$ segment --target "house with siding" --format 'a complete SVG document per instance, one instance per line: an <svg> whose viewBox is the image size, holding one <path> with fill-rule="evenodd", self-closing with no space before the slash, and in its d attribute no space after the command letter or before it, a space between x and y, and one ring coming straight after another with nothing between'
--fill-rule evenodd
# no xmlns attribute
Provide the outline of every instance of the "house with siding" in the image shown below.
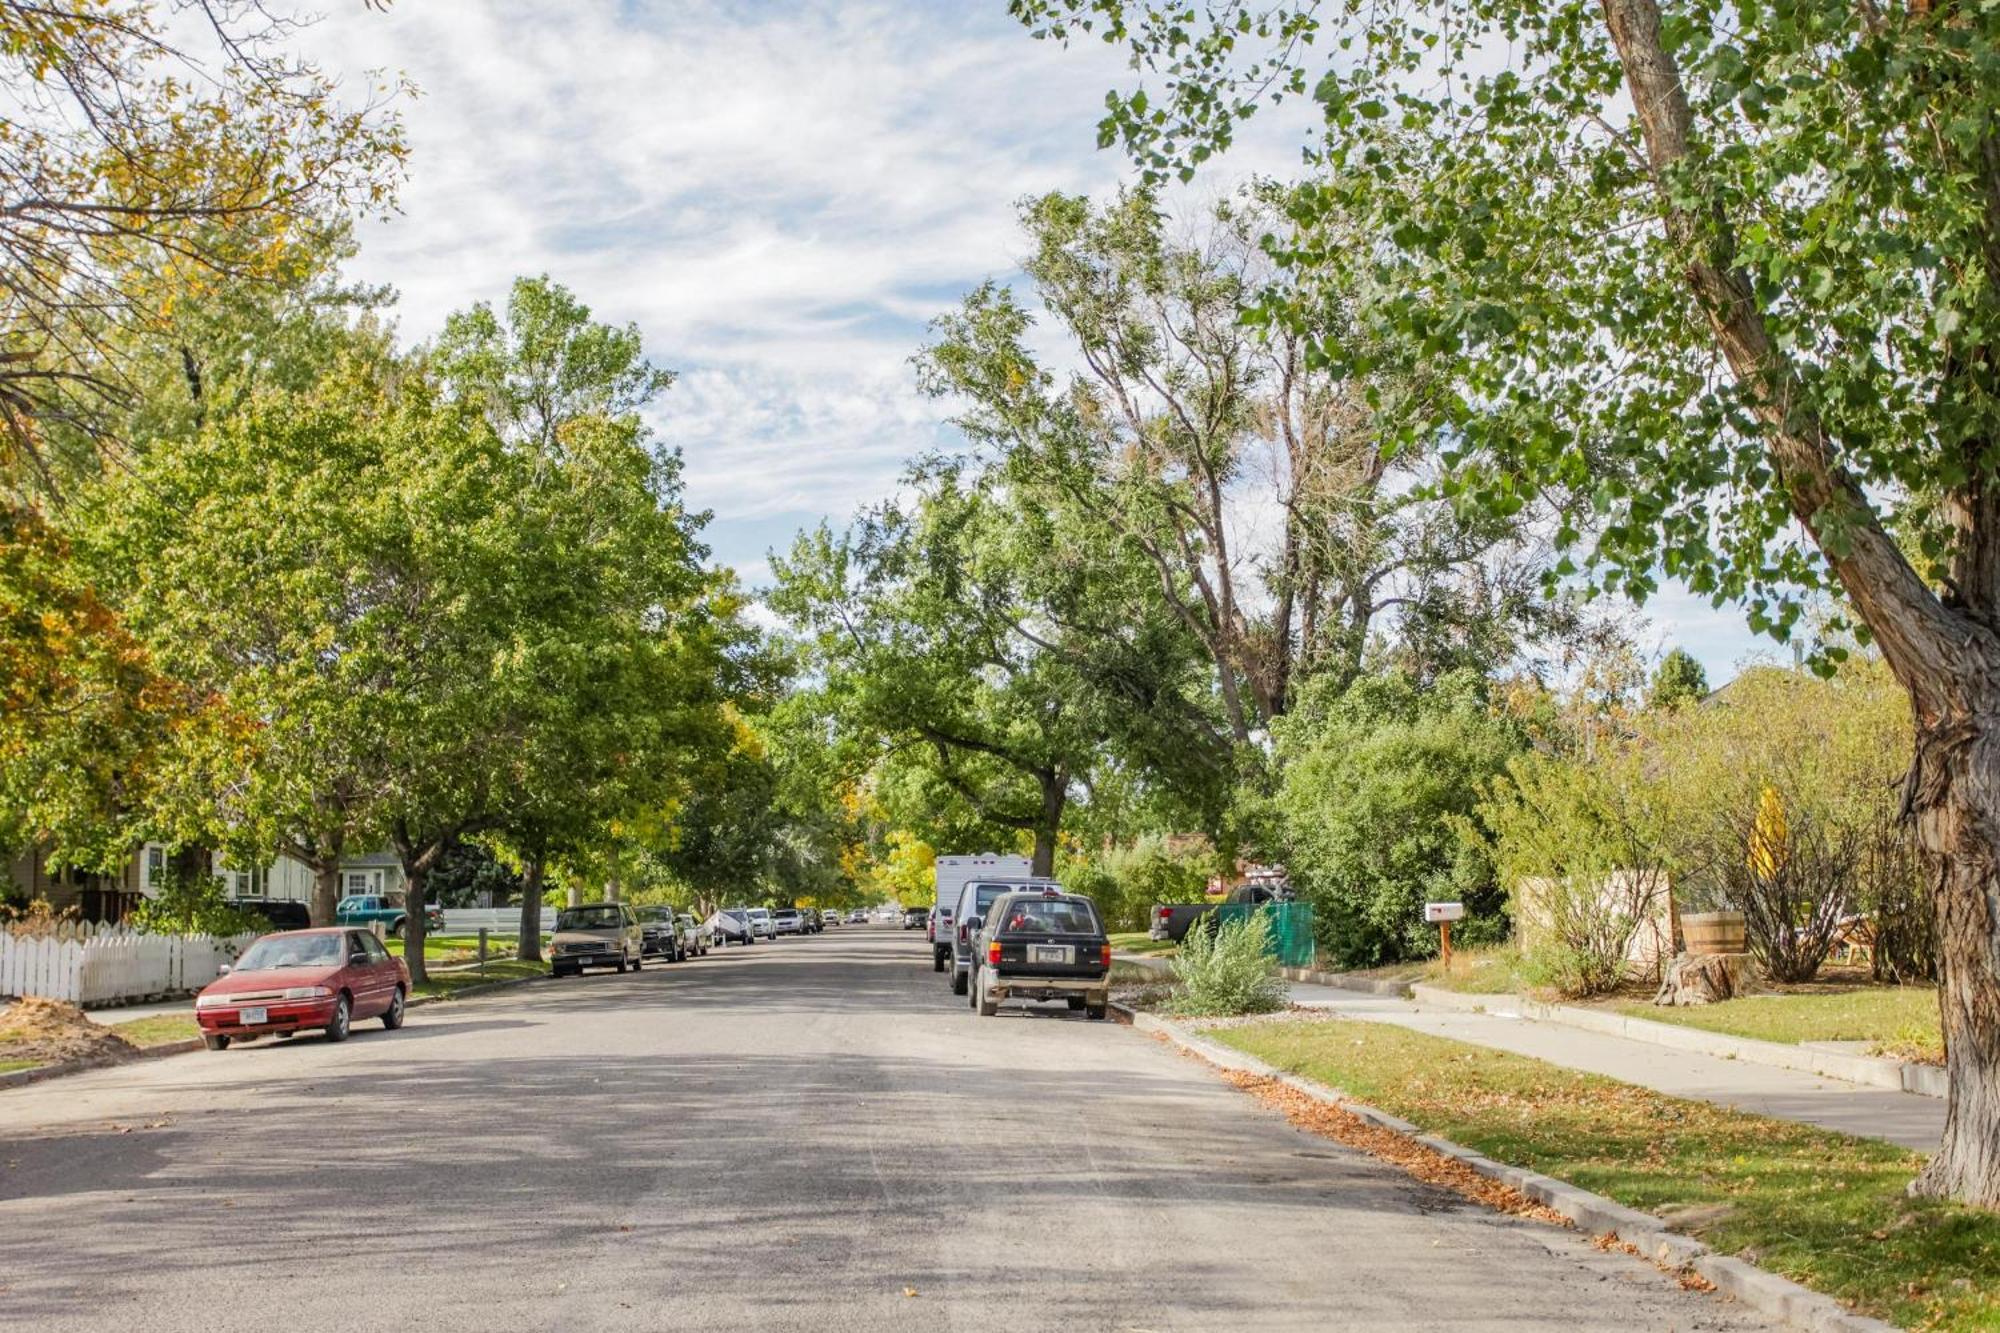
<svg viewBox="0 0 2000 1333"><path fill-rule="evenodd" d="M44 899L58 912L74 909L80 918L91 921L120 921L144 899L155 896L170 862L170 850L161 843L143 843L114 874L50 866L43 851L36 847L5 860L6 882L0 884L0 896L27 900ZM214 873L224 881L229 896L310 902L314 875L306 865L282 855L267 865L244 870L227 864L218 853L213 859ZM344 858L341 867L341 895L401 893L406 883L399 859L385 850Z"/></svg>

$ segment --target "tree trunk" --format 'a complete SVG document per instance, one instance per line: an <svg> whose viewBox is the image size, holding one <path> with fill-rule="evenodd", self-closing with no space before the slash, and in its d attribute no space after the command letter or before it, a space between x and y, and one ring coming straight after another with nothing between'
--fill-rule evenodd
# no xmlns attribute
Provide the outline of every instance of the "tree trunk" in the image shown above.
<svg viewBox="0 0 2000 1333"><path fill-rule="evenodd" d="M568 879L566 905L573 907L582 905L582 889L579 881L573 875Z"/></svg>
<svg viewBox="0 0 2000 1333"><path fill-rule="evenodd" d="M413 869L406 867L404 953L413 989L427 983L425 956L426 923L425 916L428 866Z"/></svg>
<svg viewBox="0 0 2000 1333"><path fill-rule="evenodd" d="M1979 1206L2000 1209L2000 869L2000 729L1989 710L1982 720L1920 730L1910 796L1919 840L1931 863L1940 964L1939 998L1949 1084L1947 1119L1940 1149L1912 1186L1912 1193L1954 1198Z"/></svg>
<svg viewBox="0 0 2000 1333"><path fill-rule="evenodd" d="M1042 816L1034 831L1034 845L1031 862L1031 875L1038 877L1051 877L1053 873L1053 860L1067 797L1067 779L1063 774L1043 775L1041 780L1042 796Z"/></svg>
<svg viewBox="0 0 2000 1333"><path fill-rule="evenodd" d="M541 961L540 938L544 864L540 858L533 858L525 866L521 918L518 942L518 956L525 961Z"/></svg>
<svg viewBox="0 0 2000 1333"><path fill-rule="evenodd" d="M1720 203L1704 201L1685 172L1696 156L1693 112L1655 0L1600 0L1642 131L1668 239L1686 259L1686 279L1722 353L1763 426L1765 450L1797 520L1823 553L1895 676L1909 692L1916 716L1917 744L1904 804L1933 873L1941 968L1939 992L1949 1078L1947 1121L1940 1149L1912 1186L1914 1192L2000 1208L2000 865L2000 644L1991 628L2000 593L2000 507L1979 477L1946 497L1959 529L1950 602L1939 599L1888 536L1861 483L1843 469L1828 425L1816 414L1799 365L1773 337L1756 288L1738 265L1735 232Z"/></svg>
<svg viewBox="0 0 2000 1333"><path fill-rule="evenodd" d="M339 857L334 855L311 864L314 880L310 910L311 923L317 928L334 925L340 893L341 877Z"/></svg>

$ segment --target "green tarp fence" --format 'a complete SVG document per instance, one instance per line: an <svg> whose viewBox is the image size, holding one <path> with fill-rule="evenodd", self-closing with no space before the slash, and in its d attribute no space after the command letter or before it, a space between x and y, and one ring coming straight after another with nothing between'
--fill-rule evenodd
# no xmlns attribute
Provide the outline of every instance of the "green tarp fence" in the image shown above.
<svg viewBox="0 0 2000 1333"><path fill-rule="evenodd" d="M1300 902L1260 904L1223 904L1216 909L1217 927L1245 919L1253 912L1261 915L1267 924L1272 952L1281 966L1311 968L1314 959L1313 910L1310 904Z"/></svg>

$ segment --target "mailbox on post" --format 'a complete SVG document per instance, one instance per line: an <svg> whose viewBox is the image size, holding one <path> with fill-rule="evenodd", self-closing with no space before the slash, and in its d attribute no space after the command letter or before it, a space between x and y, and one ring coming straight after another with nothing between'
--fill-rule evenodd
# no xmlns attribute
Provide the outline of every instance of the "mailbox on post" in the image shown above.
<svg viewBox="0 0 2000 1333"><path fill-rule="evenodd" d="M1441 958L1447 969L1451 963L1450 923L1464 918L1465 910L1463 902L1427 902L1424 909L1425 921L1439 925L1441 936Z"/></svg>

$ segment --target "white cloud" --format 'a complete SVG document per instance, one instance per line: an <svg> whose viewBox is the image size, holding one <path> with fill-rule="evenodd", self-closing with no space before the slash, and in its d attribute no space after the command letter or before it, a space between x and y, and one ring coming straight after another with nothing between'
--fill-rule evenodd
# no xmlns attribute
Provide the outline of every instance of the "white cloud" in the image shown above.
<svg viewBox="0 0 2000 1333"><path fill-rule="evenodd" d="M407 336L427 338L453 308L502 297L515 275L550 272L610 321L638 323L653 359L682 373L655 420L662 436L684 449L691 503L716 511L710 539L719 557L760 576L765 549L788 544L791 529L889 495L912 455L950 441L946 407L921 398L908 363L929 318L986 277L1018 278L1017 199L1054 189L1108 194L1126 170L1122 156L1093 147L1105 89L1133 80L1118 51L1090 39L1069 50L1036 41L1006 16L1003 0L820 0L752 5L733 0L413 0L382 13L342 4L305 37L309 52L360 90L369 69L407 73L423 91L405 110L414 157L400 215L362 230L356 276L398 287ZM1209 198L1251 172L1293 172L1306 110L1298 107L1252 124L1220 170L1198 181L1193 198Z"/></svg>

